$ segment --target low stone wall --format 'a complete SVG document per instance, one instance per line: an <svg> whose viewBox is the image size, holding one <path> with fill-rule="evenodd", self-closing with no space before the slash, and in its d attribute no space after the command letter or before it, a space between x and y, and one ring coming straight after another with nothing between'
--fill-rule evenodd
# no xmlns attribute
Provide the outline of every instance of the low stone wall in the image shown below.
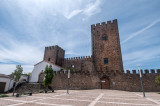
<svg viewBox="0 0 160 106"><path fill-rule="evenodd" d="M24 83L22 84L16 88L16 93L26 93L30 92L35 93L39 93L39 90L43 89L43 88L42 84L38 83Z"/></svg>

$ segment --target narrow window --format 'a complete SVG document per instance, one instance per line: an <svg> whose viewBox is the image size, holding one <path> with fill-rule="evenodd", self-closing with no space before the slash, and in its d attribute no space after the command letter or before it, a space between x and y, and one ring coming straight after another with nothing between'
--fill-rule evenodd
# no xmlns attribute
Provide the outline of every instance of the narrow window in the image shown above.
<svg viewBox="0 0 160 106"><path fill-rule="evenodd" d="M102 37L103 38L101 39L106 41L108 39L106 35Z"/></svg>
<svg viewBox="0 0 160 106"><path fill-rule="evenodd" d="M48 61L50 61L50 58L48 58Z"/></svg>
<svg viewBox="0 0 160 106"><path fill-rule="evenodd" d="M108 64L108 58L104 58L104 64Z"/></svg>

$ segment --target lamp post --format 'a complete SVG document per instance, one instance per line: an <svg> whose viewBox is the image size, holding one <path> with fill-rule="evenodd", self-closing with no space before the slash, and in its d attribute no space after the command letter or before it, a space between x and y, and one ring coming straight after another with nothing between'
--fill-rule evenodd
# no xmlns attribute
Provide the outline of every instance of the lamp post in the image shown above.
<svg viewBox="0 0 160 106"><path fill-rule="evenodd" d="M142 75L140 68L139 66L139 72L141 84L142 89L143 93L143 97L145 97L145 93L143 84Z"/></svg>
<svg viewBox="0 0 160 106"><path fill-rule="evenodd" d="M69 68L68 72L67 85L67 94L69 94L69 86L70 74L70 70ZM74 65L71 65L72 70L74 67Z"/></svg>
<svg viewBox="0 0 160 106"><path fill-rule="evenodd" d="M70 69L69 68L68 73L67 86L67 94L69 94L69 85L70 73Z"/></svg>

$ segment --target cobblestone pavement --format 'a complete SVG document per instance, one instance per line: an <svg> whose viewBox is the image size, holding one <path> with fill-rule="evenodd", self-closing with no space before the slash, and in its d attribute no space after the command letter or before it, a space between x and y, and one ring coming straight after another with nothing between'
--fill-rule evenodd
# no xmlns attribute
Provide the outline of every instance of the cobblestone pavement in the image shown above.
<svg viewBox="0 0 160 106"><path fill-rule="evenodd" d="M69 90L70 94L68 94L67 95L66 90L57 90L56 93L49 93L45 94L45 93L34 94L31 96L29 96L13 97L0 98L0 106L51 106L49 105L58 106L160 106L160 94L158 94L154 92L148 92L147 91L146 96L144 99L141 92L132 92L113 90Z"/></svg>

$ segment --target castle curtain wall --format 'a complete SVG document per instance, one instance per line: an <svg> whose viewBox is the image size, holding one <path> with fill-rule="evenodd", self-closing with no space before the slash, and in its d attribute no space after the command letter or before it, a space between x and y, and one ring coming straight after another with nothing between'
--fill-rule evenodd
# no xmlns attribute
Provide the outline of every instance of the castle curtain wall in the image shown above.
<svg viewBox="0 0 160 106"><path fill-rule="evenodd" d="M109 83L109 89L121 90L138 92L142 90L140 81L139 74L138 75L134 69L132 74L130 71L127 71L127 73L120 73L120 71L112 70L113 71L109 71L105 72L99 71L95 73L91 73L88 71L75 71L71 73L70 82L70 89L101 89L101 83L103 76L107 76L110 82ZM157 69L157 71L152 71L152 73L147 73L147 71L146 70L144 74L143 72L143 79L144 87L145 91L159 92L160 90L160 86L158 86L155 84L155 80L156 76L160 75L160 69ZM57 71L59 72L55 72L55 76L52 82L51 86L55 89L66 89L67 87L67 70L66 72L62 71Z"/></svg>

